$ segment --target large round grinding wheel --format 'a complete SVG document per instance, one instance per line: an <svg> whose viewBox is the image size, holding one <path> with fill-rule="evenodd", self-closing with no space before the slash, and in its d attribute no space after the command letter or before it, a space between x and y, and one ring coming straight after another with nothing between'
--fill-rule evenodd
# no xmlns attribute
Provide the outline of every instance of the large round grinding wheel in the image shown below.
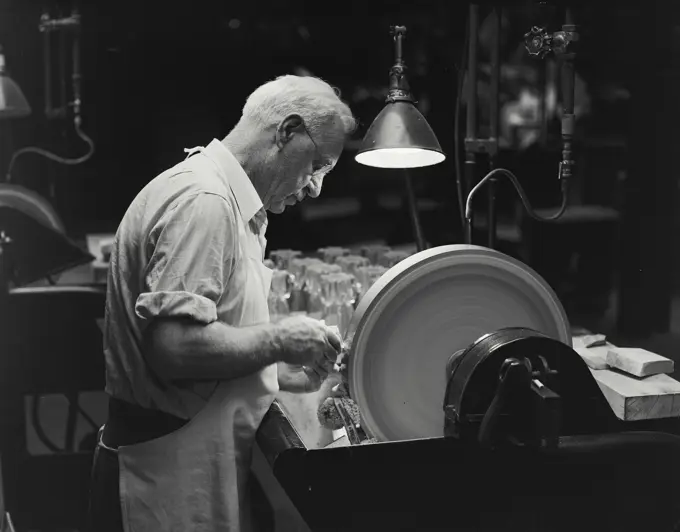
<svg viewBox="0 0 680 532"><path fill-rule="evenodd" d="M65 232L63 223L49 202L36 193L21 186L9 184L0 184L0 207L6 206L17 210L27 215L46 226L62 234Z"/></svg>
<svg viewBox="0 0 680 532"><path fill-rule="evenodd" d="M570 328L563 308L553 291L538 274L525 265L503 254L483 247L464 245L450 245L423 251L404 260L386 272L363 297L354 314L348 333L351 343L348 373L350 393L359 406L365 431L380 441L394 441L443 436L444 418L443 403L447 379L446 366L452 354L467 347L484 335L508 327L524 327L532 329L571 346Z"/></svg>

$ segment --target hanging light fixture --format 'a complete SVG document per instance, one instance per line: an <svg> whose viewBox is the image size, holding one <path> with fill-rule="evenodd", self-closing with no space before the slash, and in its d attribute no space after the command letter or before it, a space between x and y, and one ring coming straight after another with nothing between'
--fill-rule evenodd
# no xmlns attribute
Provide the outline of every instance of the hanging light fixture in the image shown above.
<svg viewBox="0 0 680 532"><path fill-rule="evenodd" d="M31 109L29 104L23 93L18 85L7 73L5 67L5 60L4 51L0 45L0 119L9 118L18 118L30 115Z"/></svg>
<svg viewBox="0 0 680 532"><path fill-rule="evenodd" d="M407 30L404 26L395 26L390 29L395 42L395 63L390 71L390 84L385 107L373 122L366 134L355 160L364 165L382 168L414 168L435 165L445 160L445 156L433 131L424 117L416 107L414 98L411 94L406 75L406 67L402 57L402 43Z"/></svg>

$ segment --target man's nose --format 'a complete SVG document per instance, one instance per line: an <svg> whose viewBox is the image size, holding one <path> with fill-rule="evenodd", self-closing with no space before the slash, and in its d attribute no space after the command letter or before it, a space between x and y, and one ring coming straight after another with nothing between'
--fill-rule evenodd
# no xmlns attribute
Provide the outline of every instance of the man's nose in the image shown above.
<svg viewBox="0 0 680 532"><path fill-rule="evenodd" d="M323 181L323 177L312 177L311 181L307 186L307 195L313 198L317 198L321 192Z"/></svg>

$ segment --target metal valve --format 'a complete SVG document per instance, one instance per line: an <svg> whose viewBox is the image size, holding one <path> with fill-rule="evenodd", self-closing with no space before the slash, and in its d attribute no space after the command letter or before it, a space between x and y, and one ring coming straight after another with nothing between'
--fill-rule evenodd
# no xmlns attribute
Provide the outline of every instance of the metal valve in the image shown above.
<svg viewBox="0 0 680 532"><path fill-rule="evenodd" d="M524 35L525 46L530 56L533 56L543 58L552 51L552 47L553 35L547 32L545 28L534 26L531 30Z"/></svg>
<svg viewBox="0 0 680 532"><path fill-rule="evenodd" d="M68 29L79 30L81 25L81 18L80 13L75 9L69 17L57 18L53 18L47 13L42 13L40 20L39 30L41 33L55 31L62 29Z"/></svg>
<svg viewBox="0 0 680 532"><path fill-rule="evenodd" d="M405 26L398 26L394 25L396 26L390 26L390 33L393 37L397 38L397 36L402 36L402 37L406 35L407 30Z"/></svg>

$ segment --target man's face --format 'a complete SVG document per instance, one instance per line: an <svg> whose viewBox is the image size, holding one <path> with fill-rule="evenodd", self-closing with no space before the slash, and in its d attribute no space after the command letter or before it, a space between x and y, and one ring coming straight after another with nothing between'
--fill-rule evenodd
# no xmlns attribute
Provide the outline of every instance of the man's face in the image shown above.
<svg viewBox="0 0 680 532"><path fill-rule="evenodd" d="M307 196L315 198L320 194L325 176L332 170L340 156L344 145L344 133L341 126L331 124L319 131L310 131L300 117L293 116L285 120L277 133L279 150L277 160L272 162L275 176L270 193L268 211L279 215L288 207L300 202Z"/></svg>

